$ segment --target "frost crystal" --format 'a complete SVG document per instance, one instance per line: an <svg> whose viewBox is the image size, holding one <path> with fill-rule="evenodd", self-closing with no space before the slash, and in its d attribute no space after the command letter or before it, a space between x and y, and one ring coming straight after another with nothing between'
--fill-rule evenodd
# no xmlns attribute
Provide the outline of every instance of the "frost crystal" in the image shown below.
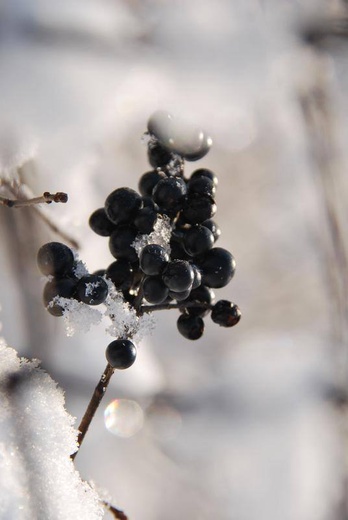
<svg viewBox="0 0 348 520"><path fill-rule="evenodd" d="M99 310L91 308L90 306L82 302L76 301L78 300L60 297L56 297L50 302L49 306L52 306L57 303L59 305L64 308L63 316L65 322L66 332L68 336L72 336L77 332L89 332L91 325L96 325L100 323L102 318L102 314Z"/></svg>
<svg viewBox="0 0 348 520"><path fill-rule="evenodd" d="M75 264L73 270L73 272L77 278L80 278L89 274L88 270L85 264L80 260L79 259L78 255L75 251L74 253L75 259Z"/></svg>
<svg viewBox="0 0 348 520"><path fill-rule="evenodd" d="M164 215L160 218L158 218L154 226L154 230L148 235L141 235L134 241L132 245L135 249L138 255L139 256L143 248L147 245L152 244L156 244L161 246L165 249L168 254L170 254L170 247L169 243L171 238L172 228L170 220L167 216Z"/></svg>
<svg viewBox="0 0 348 520"><path fill-rule="evenodd" d="M65 411L63 393L49 375L38 366L38 362L18 358L15 351L4 344L0 344L0 356L2 361L0 367L0 518L18 520L45 519L68 520L99 520L104 516L97 493L87 483L82 481L70 458L77 448L77 432L73 427L74 419Z"/></svg>
<svg viewBox="0 0 348 520"><path fill-rule="evenodd" d="M152 316L150 317L145 315L141 316L137 316L136 310L127 303L124 299L122 293L118 292L112 282L108 279L106 279L109 289L108 295L104 303L106 307L105 316L107 316L111 319L112 323L105 331L111 335L118 338L131 337L138 341L153 330L154 326L154 321Z"/></svg>

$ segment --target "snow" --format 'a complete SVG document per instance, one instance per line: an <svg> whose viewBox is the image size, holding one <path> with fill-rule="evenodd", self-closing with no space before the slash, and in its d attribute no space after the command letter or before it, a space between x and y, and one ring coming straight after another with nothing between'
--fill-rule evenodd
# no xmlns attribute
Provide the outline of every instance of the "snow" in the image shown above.
<svg viewBox="0 0 348 520"><path fill-rule="evenodd" d="M8 520L30 520L37 518L52 520L69 520L73 518L79 520L96 520L104 517L97 493L80 476L69 456L77 449L77 432L73 427L75 420L64 410L64 394L50 376L41 369L37 360L30 361L24 358L19 358L15 350L8 347L2 342L0 348L1 365L0 370L0 469L0 518Z"/></svg>
<svg viewBox="0 0 348 520"><path fill-rule="evenodd" d="M170 246L169 244L172 230L170 220L165 214L156 220L153 232L147 235L139 235L136 239L132 245L135 249L138 255L139 256L143 248L147 245L152 244L156 244L161 246L165 249L168 254L170 254Z"/></svg>

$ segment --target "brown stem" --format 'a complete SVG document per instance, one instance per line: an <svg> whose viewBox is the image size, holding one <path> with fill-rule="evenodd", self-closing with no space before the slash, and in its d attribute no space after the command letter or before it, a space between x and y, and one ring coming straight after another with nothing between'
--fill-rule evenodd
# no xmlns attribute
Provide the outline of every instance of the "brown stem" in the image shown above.
<svg viewBox="0 0 348 520"><path fill-rule="evenodd" d="M11 199L4 197L0 196L0 204L8 207L15 208L25 207L43 203L50 203L54 202L59 203L66 203L68 200L68 195L62 192L58 192L54 194L47 192L43 192L45 193L41 196L28 199Z"/></svg>
<svg viewBox="0 0 348 520"><path fill-rule="evenodd" d="M91 422L100 403L105 393L107 387L113 374L115 369L108 363L95 389L91 399L84 415L78 428L79 432L77 441L79 446L77 451L71 455L71 459L74 460L80 448Z"/></svg>
<svg viewBox="0 0 348 520"><path fill-rule="evenodd" d="M106 501L103 501L103 505L113 514L114 518L121 520L128 520L128 517L126 516L122 510L120 510Z"/></svg>
<svg viewBox="0 0 348 520"><path fill-rule="evenodd" d="M168 304L148 305L144 305L140 307L139 312L140 314L163 310L180 309L178 310L193 307L198 307L202 308L211 309L212 305L207 303L201 302L193 301L191 302L184 302L173 304Z"/></svg>

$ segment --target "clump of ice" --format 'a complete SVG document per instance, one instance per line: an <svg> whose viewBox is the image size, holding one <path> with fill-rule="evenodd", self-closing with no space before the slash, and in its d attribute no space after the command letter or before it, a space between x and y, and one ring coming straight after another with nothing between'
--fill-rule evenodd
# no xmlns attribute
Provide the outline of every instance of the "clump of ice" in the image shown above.
<svg viewBox="0 0 348 520"><path fill-rule="evenodd" d="M57 304L64 308L63 317L64 319L67 336L72 336L76 333L81 332L85 333L89 331L92 325L97 325L101 322L102 314L98 309L95 309L88 305L82 302L80 302L74 299L70 299L62 297L55 297L48 305L51 306Z"/></svg>
<svg viewBox="0 0 348 520"><path fill-rule="evenodd" d="M133 338L138 341L145 336L151 333L154 327L154 318L145 314L141 316L138 316L135 309L130 304L124 300L122 293L118 292L112 282L106 278L109 290L109 292L105 302L106 309L104 315L110 318L111 322L111 325L107 327L106 332L115 337L122 338Z"/></svg>
<svg viewBox="0 0 348 520"><path fill-rule="evenodd" d="M29 520L36 518L62 520L94 520L101 519L104 515L98 495L86 482L82 481L70 458L77 448L77 431L73 428L74 420L65 410L63 393L49 375L42 370L36 360L20 359L14 350L0 343L0 468L0 519Z"/></svg>
<svg viewBox="0 0 348 520"><path fill-rule="evenodd" d="M75 263L73 270L74 275L78 278L80 278L89 274L88 270L85 263L80 260L78 255L76 251L74 251Z"/></svg>
<svg viewBox="0 0 348 520"><path fill-rule="evenodd" d="M143 248L147 245L152 244L156 244L162 246L169 255L171 251L169 243L171 238L172 230L170 219L165 215L158 218L154 226L154 230L150 234L146 235L139 235L135 240L132 245L136 251L139 256Z"/></svg>

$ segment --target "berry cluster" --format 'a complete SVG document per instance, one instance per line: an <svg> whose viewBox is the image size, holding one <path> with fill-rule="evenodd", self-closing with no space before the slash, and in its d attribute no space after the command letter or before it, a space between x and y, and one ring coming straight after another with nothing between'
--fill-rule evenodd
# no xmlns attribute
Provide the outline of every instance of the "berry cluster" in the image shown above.
<svg viewBox="0 0 348 520"><path fill-rule="evenodd" d="M215 295L213 289L224 287L229 283L235 272L235 260L231 253L215 244L222 233L213 218L217 209L215 198L218 181L216 174L205 168L196 169L187 179L184 174L184 162L198 160L208 153L212 141L203 131L195 129L186 132L183 140L171 115L164 112L157 112L148 121L148 160L153 169L143 174L138 182L139 193L127 187L118 188L107 196L104 206L94 211L89 220L90 227L98 235L109 238L109 249L115 259L106 269L80 277L76 276L74 256L70 249L62 244L52 243L43 246L38 253L38 264L43 274L53 276L44 289L44 301L50 313L60 317L64 309L55 301L55 297L74 298L90 305L97 305L106 299L109 287L104 279L109 279L124 298L139 314L157 309L178 307L181 313L177 321L178 330L186 338L193 340L200 339L204 330L204 317L211 311L211 319L221 326L230 327L238 323L241 316L238 306L224 299L214 304ZM116 368L127 368L135 361L136 351L134 345L127 337L114 341L108 346L106 354L109 363Z"/></svg>
<svg viewBox="0 0 348 520"><path fill-rule="evenodd" d="M104 279L100 276L92 274L79 273L80 267L79 263L75 259L72 250L67 246L58 242L51 242L42 246L38 251L37 260L38 266L41 272L50 278L44 287L43 296L44 303L49 313L55 316L62 316L65 309L61 302L61 298L72 299L91 305L98 305L104 302L108 294L108 286Z"/></svg>

